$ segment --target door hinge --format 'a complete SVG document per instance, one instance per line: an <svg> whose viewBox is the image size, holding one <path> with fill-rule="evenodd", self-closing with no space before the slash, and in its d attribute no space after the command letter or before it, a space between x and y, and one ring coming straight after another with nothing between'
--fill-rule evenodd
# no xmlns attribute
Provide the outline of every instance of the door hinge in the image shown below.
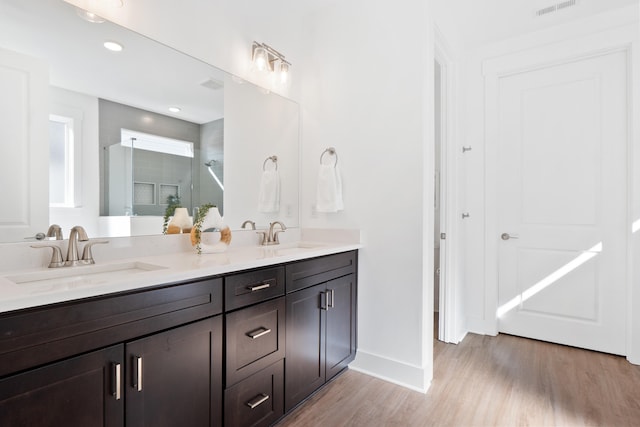
<svg viewBox="0 0 640 427"><path fill-rule="evenodd" d="M446 233L440 233L440 238L441 240L445 240L446 238Z"/></svg>

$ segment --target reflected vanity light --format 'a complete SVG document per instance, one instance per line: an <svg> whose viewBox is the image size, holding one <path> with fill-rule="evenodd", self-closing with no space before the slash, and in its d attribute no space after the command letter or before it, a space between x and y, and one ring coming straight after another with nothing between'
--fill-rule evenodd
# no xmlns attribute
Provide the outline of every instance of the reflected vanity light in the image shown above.
<svg viewBox="0 0 640 427"><path fill-rule="evenodd" d="M123 50L123 45L117 42L108 40L103 43L103 46L110 51L115 52L119 52Z"/></svg>
<svg viewBox="0 0 640 427"><path fill-rule="evenodd" d="M288 82L291 63L285 60L285 56L268 45L267 44L254 41L252 47L252 61L255 69L260 72L273 73L278 72L280 83L285 84ZM279 66L276 68L275 64L279 62Z"/></svg>
<svg viewBox="0 0 640 427"><path fill-rule="evenodd" d="M174 106L170 107L169 106L168 110L173 113L179 113L181 110L181 108Z"/></svg>
<svg viewBox="0 0 640 427"><path fill-rule="evenodd" d="M92 12L90 12L80 8L77 8L76 11L78 16L84 20L91 23L104 23L105 19L98 15Z"/></svg>
<svg viewBox="0 0 640 427"><path fill-rule="evenodd" d="M93 12L77 7L76 10L78 16L84 20L88 22L95 23L104 23L105 19ZM123 7L123 0L98 0L97 2L94 0L94 6L100 6L108 8L119 8Z"/></svg>

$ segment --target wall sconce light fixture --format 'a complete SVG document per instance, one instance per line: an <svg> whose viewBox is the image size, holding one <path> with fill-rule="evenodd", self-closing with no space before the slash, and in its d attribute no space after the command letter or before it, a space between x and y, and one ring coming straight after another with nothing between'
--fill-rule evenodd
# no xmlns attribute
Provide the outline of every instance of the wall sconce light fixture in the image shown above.
<svg viewBox="0 0 640 427"><path fill-rule="evenodd" d="M268 45L267 44L254 41L252 47L252 61L255 69L261 72L278 72L279 78L281 84L286 84L289 78L289 72L291 64L285 60L285 56Z"/></svg>

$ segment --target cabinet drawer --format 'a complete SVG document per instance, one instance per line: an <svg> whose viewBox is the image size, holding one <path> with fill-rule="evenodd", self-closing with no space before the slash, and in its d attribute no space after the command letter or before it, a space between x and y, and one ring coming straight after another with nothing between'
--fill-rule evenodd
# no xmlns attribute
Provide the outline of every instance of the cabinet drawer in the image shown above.
<svg viewBox="0 0 640 427"><path fill-rule="evenodd" d="M286 266L286 291L288 293L305 288L356 272L357 252L353 251L291 263Z"/></svg>
<svg viewBox="0 0 640 427"><path fill-rule="evenodd" d="M238 426L246 427L250 426L254 427L271 425L284 414L284 401L283 392L284 386L283 359L244 380L225 391L224 425L229 427Z"/></svg>
<svg viewBox="0 0 640 427"><path fill-rule="evenodd" d="M17 311L0 315L0 376L88 351L211 316L222 312L222 278L214 278L191 283L173 285L110 295Z"/></svg>
<svg viewBox="0 0 640 427"><path fill-rule="evenodd" d="M266 300L278 296L284 295L284 267L280 267L260 269L232 275L225 277L225 311L229 311Z"/></svg>
<svg viewBox="0 0 640 427"><path fill-rule="evenodd" d="M285 353L284 343L285 339L285 300L283 297L226 314L226 381L227 387L249 376L284 357Z"/></svg>

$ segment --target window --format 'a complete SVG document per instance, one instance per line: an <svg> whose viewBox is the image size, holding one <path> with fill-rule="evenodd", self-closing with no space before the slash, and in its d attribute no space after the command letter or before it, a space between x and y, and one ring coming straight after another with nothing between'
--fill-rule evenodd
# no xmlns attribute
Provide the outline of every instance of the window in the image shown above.
<svg viewBox="0 0 640 427"><path fill-rule="evenodd" d="M75 143L74 138L74 118L66 117L55 115L50 115L50 169L49 173L50 199L50 206L55 207L74 207L75 203L74 193L75 189L74 162Z"/></svg>

